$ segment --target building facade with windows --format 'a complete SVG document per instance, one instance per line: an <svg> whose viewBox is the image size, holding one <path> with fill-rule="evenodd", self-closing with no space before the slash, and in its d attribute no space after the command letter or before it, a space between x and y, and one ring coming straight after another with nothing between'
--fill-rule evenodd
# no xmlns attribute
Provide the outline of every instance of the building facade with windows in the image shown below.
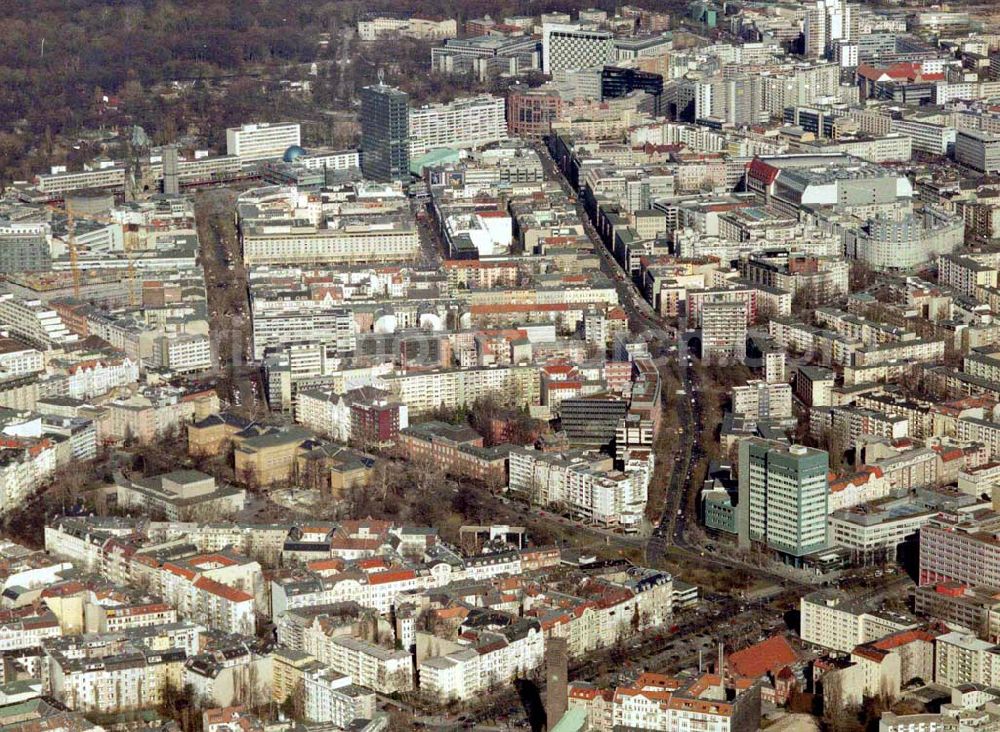
<svg viewBox="0 0 1000 732"><path fill-rule="evenodd" d="M281 158L289 147L301 145L301 131L299 123L258 123L246 124L237 128L230 128L226 130L227 154L239 158L241 162L252 162L262 160Z"/></svg>
<svg viewBox="0 0 1000 732"><path fill-rule="evenodd" d="M361 129L361 167L366 178L381 181L408 180L409 174L409 97L405 92L381 83L362 88L360 95L361 101L360 119Z"/></svg>
<svg viewBox="0 0 1000 732"><path fill-rule="evenodd" d="M798 445L787 446L756 439L748 439L739 444L739 536L741 544L761 543L796 562L803 556L825 548L827 544L827 523L829 492L828 472L829 462L827 452Z"/></svg>

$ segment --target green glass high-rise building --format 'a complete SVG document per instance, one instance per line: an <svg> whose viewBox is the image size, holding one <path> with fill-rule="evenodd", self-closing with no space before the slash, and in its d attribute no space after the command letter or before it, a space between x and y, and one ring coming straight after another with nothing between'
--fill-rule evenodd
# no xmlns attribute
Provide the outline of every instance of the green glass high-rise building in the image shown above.
<svg viewBox="0 0 1000 732"><path fill-rule="evenodd" d="M409 98L405 92L384 84L379 84L362 88L360 96L361 104L360 116L361 132L361 167L365 178L380 181L404 181L409 179Z"/></svg>
<svg viewBox="0 0 1000 732"><path fill-rule="evenodd" d="M827 547L827 521L829 493L829 457L827 452L798 445L789 446L757 439L748 439L739 444L739 501L737 511L739 541L741 546L760 543L790 559L794 560Z"/></svg>

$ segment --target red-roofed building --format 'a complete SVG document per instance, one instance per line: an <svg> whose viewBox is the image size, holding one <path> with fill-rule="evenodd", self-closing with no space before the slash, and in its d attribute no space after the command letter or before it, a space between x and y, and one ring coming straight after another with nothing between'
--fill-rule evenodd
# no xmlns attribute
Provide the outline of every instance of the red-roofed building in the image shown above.
<svg viewBox="0 0 1000 732"><path fill-rule="evenodd" d="M862 89L863 98L882 97L881 88L903 85L939 82L945 79L944 73L935 71L925 73L921 62L903 62L880 68L865 64L859 66L856 73L858 81Z"/></svg>
<svg viewBox="0 0 1000 732"><path fill-rule="evenodd" d="M203 622L212 627L231 633L246 635L253 635L255 631L254 598L246 592L205 577L201 577L191 584L191 591L193 602L193 611L190 615L192 619Z"/></svg>
<svg viewBox="0 0 1000 732"><path fill-rule="evenodd" d="M760 721L761 705L760 685L752 679L741 677L723 679L716 675L706 674L688 682L654 674L642 674L633 684L610 690L579 682L569 685L568 706L586 710L590 730L629 729L686 730L700 729L739 732L757 729Z"/></svg>
<svg viewBox="0 0 1000 732"><path fill-rule="evenodd" d="M850 665L832 672L839 677L841 691L845 694L845 704L860 703L866 695L884 697L891 701L900 697L902 687L915 678L926 679L934 677L934 639L949 630L942 625L929 625L922 627L896 632L875 641L857 646L852 652ZM829 676L824 676L825 683Z"/></svg>
<svg viewBox="0 0 1000 732"><path fill-rule="evenodd" d="M756 678L766 675L773 675L786 666L792 666L800 661L799 654L784 635L776 635L766 640L734 653L728 657L728 667L730 671L740 676Z"/></svg>

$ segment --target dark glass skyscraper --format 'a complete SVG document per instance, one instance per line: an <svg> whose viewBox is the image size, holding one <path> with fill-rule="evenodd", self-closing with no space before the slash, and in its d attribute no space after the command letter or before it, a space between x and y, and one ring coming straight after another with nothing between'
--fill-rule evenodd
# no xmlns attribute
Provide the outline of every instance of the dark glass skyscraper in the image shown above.
<svg viewBox="0 0 1000 732"><path fill-rule="evenodd" d="M636 90L640 90L654 97L655 103L655 112L659 115L664 83L662 75L629 68L605 66L602 71L602 99L623 97Z"/></svg>
<svg viewBox="0 0 1000 732"><path fill-rule="evenodd" d="M408 138L409 110L408 95L398 89L381 83L361 89L361 156L362 172L366 178L382 181L405 180L409 179L409 142Z"/></svg>

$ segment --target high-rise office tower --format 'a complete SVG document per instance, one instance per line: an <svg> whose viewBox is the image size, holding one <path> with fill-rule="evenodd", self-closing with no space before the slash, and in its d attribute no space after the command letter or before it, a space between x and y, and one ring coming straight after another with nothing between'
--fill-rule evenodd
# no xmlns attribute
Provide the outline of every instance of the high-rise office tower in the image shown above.
<svg viewBox="0 0 1000 732"><path fill-rule="evenodd" d="M577 24L544 24L542 35L542 69L544 73L551 75L563 70L596 67L601 67L613 61L615 52L613 34L607 31L583 29Z"/></svg>
<svg viewBox="0 0 1000 732"><path fill-rule="evenodd" d="M361 89L361 166L365 178L381 181L407 180L409 176L409 98L405 92L384 84L380 72L379 84Z"/></svg>
<svg viewBox="0 0 1000 732"><path fill-rule="evenodd" d="M739 444L739 496L737 524L740 545L746 547L756 541L794 560L827 547L828 481L829 458L827 452L798 445L789 446L758 439L748 439Z"/></svg>

